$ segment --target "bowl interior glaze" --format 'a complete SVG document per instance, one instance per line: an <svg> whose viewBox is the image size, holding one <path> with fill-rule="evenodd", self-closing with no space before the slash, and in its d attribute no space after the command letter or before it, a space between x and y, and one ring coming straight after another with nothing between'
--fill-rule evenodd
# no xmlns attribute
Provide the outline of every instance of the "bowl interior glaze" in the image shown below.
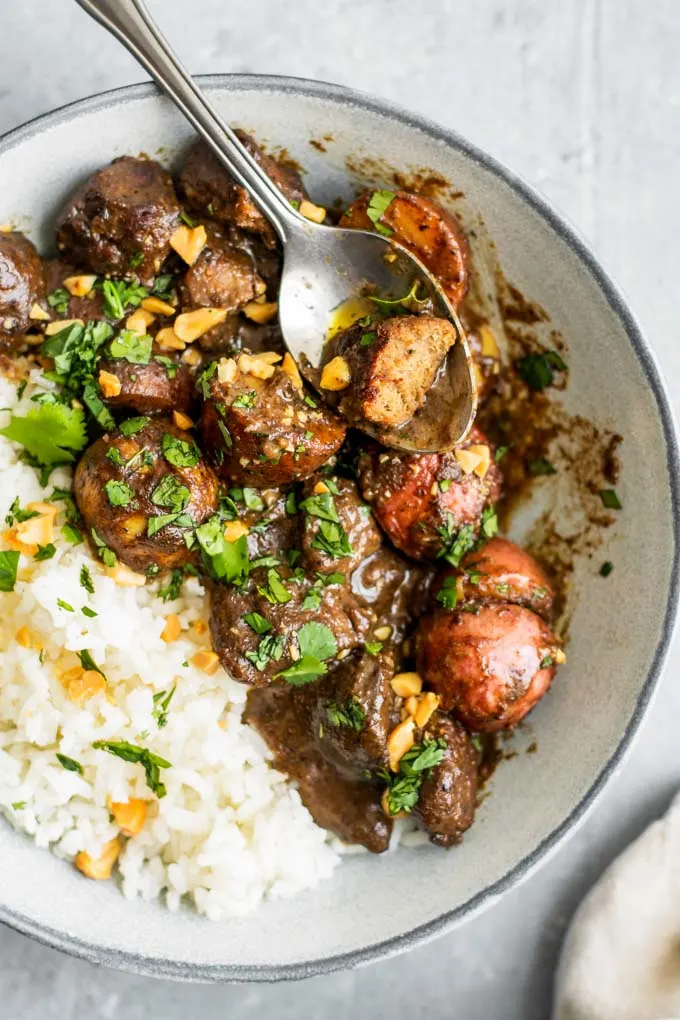
<svg viewBox="0 0 680 1020"><path fill-rule="evenodd" d="M404 949L449 928L518 882L576 826L629 745L656 683L675 615L677 558L674 530L678 469L673 423L654 362L626 306L581 241L545 203L507 171L456 136L380 102L331 86L293 80L241 76L203 79L210 96L229 122L245 127L270 146L281 146L304 167L313 200L322 203L353 195L360 175L348 173L345 159L377 156L401 171L432 166L463 191L470 208L480 209L510 280L547 309L568 343L571 374L565 401L568 409L623 433L621 497L624 506L601 559L577 564L577 600L570 626L569 660L550 694L530 719L537 753L519 755L499 768L475 825L459 848L447 853L430 847L377 857L349 856L331 881L291 901L272 903L245 918L214 924L185 911L172 915L155 903L125 901L113 884L86 882L74 869L0 824L0 920L68 952L111 965L185 979L268 980L304 976L366 961ZM0 141L0 220L14 220L48 248L53 214L81 178L120 154L144 152L171 163L192 136L181 116L149 86L136 86L77 104L30 124ZM597 574L603 558L615 559L616 569L605 583ZM324 153L308 143L332 135ZM378 170L366 170L367 184L380 183ZM632 579L644 598L631 599Z"/></svg>

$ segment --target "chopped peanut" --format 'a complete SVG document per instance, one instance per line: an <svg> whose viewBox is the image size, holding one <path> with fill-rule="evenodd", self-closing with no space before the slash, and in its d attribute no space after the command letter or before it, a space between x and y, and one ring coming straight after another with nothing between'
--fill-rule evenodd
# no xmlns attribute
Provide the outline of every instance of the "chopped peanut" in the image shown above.
<svg viewBox="0 0 680 1020"><path fill-rule="evenodd" d="M33 634L27 626L22 626L16 633L15 638L16 642L22 647L29 649L33 647Z"/></svg>
<svg viewBox="0 0 680 1020"><path fill-rule="evenodd" d="M148 327L155 321L156 316L151 312L140 307L133 312L127 319L125 325L128 330L138 335L146 335Z"/></svg>
<svg viewBox="0 0 680 1020"><path fill-rule="evenodd" d="M141 305L141 309L154 315L169 316L174 316L176 311L175 307L171 304L155 296L150 296L142 300Z"/></svg>
<svg viewBox="0 0 680 1020"><path fill-rule="evenodd" d="M303 382L297 364L290 354L291 353L285 353L281 367L283 372L288 376L295 387L302 390L303 386Z"/></svg>
<svg viewBox="0 0 680 1020"><path fill-rule="evenodd" d="M65 688L63 689L68 690L72 682L78 680L83 674L85 672L82 666L78 665L70 668L60 673L58 677L60 684Z"/></svg>
<svg viewBox="0 0 680 1020"><path fill-rule="evenodd" d="M226 524L224 531L224 537L229 542L235 542L240 538L248 534L249 530L246 525L239 521L231 521Z"/></svg>
<svg viewBox="0 0 680 1020"><path fill-rule="evenodd" d="M482 479L486 476L490 465L490 448L484 444L479 445L474 444L468 447L468 452L474 454L480 458L479 463L473 468L473 472Z"/></svg>
<svg viewBox="0 0 680 1020"><path fill-rule="evenodd" d="M415 717L419 702L418 696L412 695L407 697L404 703L405 715Z"/></svg>
<svg viewBox="0 0 680 1020"><path fill-rule="evenodd" d="M300 215L309 220L320 224L323 222L326 216L326 210L324 207L318 206L306 199L301 201L299 208Z"/></svg>
<svg viewBox="0 0 680 1020"><path fill-rule="evenodd" d="M158 331L155 338L156 343L163 349L168 350L184 350L186 345L184 341L179 338L172 327L167 327Z"/></svg>
<svg viewBox="0 0 680 1020"><path fill-rule="evenodd" d="M410 717L397 725L388 738L389 767L392 772L398 771L399 763L406 752L413 746L414 742L415 721Z"/></svg>
<svg viewBox="0 0 680 1020"><path fill-rule="evenodd" d="M465 474L472 474L482 464L482 458L480 454L471 449L455 449L454 454L455 458Z"/></svg>
<svg viewBox="0 0 680 1020"><path fill-rule="evenodd" d="M166 618L165 626L161 634L161 638L164 642L169 643L173 642L178 639L181 633L181 624L178 614L171 613Z"/></svg>
<svg viewBox="0 0 680 1020"><path fill-rule="evenodd" d="M266 324L274 319L278 310L278 302L266 302L250 301L242 309L244 314L253 321L259 324Z"/></svg>
<svg viewBox="0 0 680 1020"><path fill-rule="evenodd" d="M81 670L80 675L73 677L70 681L67 688L70 699L77 704L80 704L106 689L106 683L104 678L97 670Z"/></svg>
<svg viewBox="0 0 680 1020"><path fill-rule="evenodd" d="M392 690L397 696L407 698L412 695L419 695L422 689L422 679L418 673L414 672L403 672L397 674L392 678L391 683Z"/></svg>
<svg viewBox="0 0 680 1020"><path fill-rule="evenodd" d="M207 234L204 225L192 228L182 224L175 230L170 239L170 245L188 265L193 266L207 242Z"/></svg>
<svg viewBox="0 0 680 1020"><path fill-rule="evenodd" d="M420 696L415 714L416 725L421 729L425 727L432 716L439 706L439 697L432 692L425 692Z"/></svg>
<svg viewBox="0 0 680 1020"><path fill-rule="evenodd" d="M17 539L14 528L6 529L2 534L2 538L4 543L10 550L22 553L28 556L34 556L38 550L37 545L33 546L24 545Z"/></svg>
<svg viewBox="0 0 680 1020"><path fill-rule="evenodd" d="M500 351L493 332L488 325L484 325L479 328L479 333L481 341L481 352L483 356L498 359L500 358Z"/></svg>
<svg viewBox="0 0 680 1020"><path fill-rule="evenodd" d="M108 398L116 397L121 393L122 387L121 380L114 374L101 369L99 373L98 382L103 395Z"/></svg>
<svg viewBox="0 0 680 1020"><path fill-rule="evenodd" d="M34 321L49 321L51 317L49 313L44 310L38 303L34 303L31 308L29 315L29 318Z"/></svg>
<svg viewBox="0 0 680 1020"><path fill-rule="evenodd" d="M11 224L7 223L0 224L0 232L8 233L13 232L14 228Z"/></svg>
<svg viewBox="0 0 680 1020"><path fill-rule="evenodd" d="M346 359L340 356L336 356L323 367L320 382L320 388L332 391L339 391L345 389L349 385L351 378L351 374L350 367Z"/></svg>
<svg viewBox="0 0 680 1020"><path fill-rule="evenodd" d="M124 836L133 837L140 833L144 825L147 814L147 805L145 801L138 798L132 798L125 803L115 802L110 803L110 810L116 823Z"/></svg>
<svg viewBox="0 0 680 1020"><path fill-rule="evenodd" d="M187 430L192 428L194 424L193 420L189 416L182 412L174 410L173 413L173 420L177 427Z"/></svg>
<svg viewBox="0 0 680 1020"><path fill-rule="evenodd" d="M201 650L194 655L191 660L192 665L209 675L214 675L219 667L219 656L214 652L205 650Z"/></svg>
<svg viewBox="0 0 680 1020"><path fill-rule="evenodd" d="M328 493L330 492L329 488L324 481L318 481L314 486L312 492L317 495Z"/></svg>
<svg viewBox="0 0 680 1020"><path fill-rule="evenodd" d="M230 384L234 382L238 375L238 367L235 360L230 358L221 358L217 367L217 377L219 382L223 384Z"/></svg>
<svg viewBox="0 0 680 1020"><path fill-rule="evenodd" d="M176 318L173 324L175 335L181 340L187 343L191 343L202 336L212 328L223 323L227 319L228 309L212 308L200 308L183 313Z"/></svg>
<svg viewBox="0 0 680 1020"><path fill-rule="evenodd" d="M99 858L92 858L86 851L81 851L75 858L75 865L86 877L96 880L105 880L110 878L113 867L121 852L120 840L116 838L104 845Z"/></svg>
<svg viewBox="0 0 680 1020"><path fill-rule="evenodd" d="M553 656L554 662L559 665L565 664L567 660L566 653L561 649L559 648L554 651Z"/></svg>
<svg viewBox="0 0 680 1020"><path fill-rule="evenodd" d="M97 280L97 276L93 274L88 274L84 275L76 275L66 278L63 282L66 289L73 297L86 297L92 290Z"/></svg>
<svg viewBox="0 0 680 1020"><path fill-rule="evenodd" d="M193 367L195 367L200 364L202 359L199 350L189 348L182 354L182 361Z"/></svg>
<svg viewBox="0 0 680 1020"><path fill-rule="evenodd" d="M81 319L65 319L51 322L45 327L45 334L48 336L56 335L63 330L71 327L75 325L84 326L84 321Z"/></svg>
<svg viewBox="0 0 680 1020"><path fill-rule="evenodd" d="M274 351L265 351L263 352L258 352L256 356L258 359L272 365L282 361L282 356L278 353Z"/></svg>
<svg viewBox="0 0 680 1020"><path fill-rule="evenodd" d="M241 372L245 374L249 374L264 381L274 375L276 367L261 359L257 356L253 356L246 354L240 354L238 361L238 367Z"/></svg>
<svg viewBox="0 0 680 1020"><path fill-rule="evenodd" d="M119 586L130 587L140 587L145 585L146 581L146 576L135 572L122 563L118 562L113 567L105 567L105 573L115 581Z"/></svg>
<svg viewBox="0 0 680 1020"><path fill-rule="evenodd" d="M208 630L208 625L205 621L201 619L197 619L193 626L195 631L198 636L203 636Z"/></svg>
<svg viewBox="0 0 680 1020"><path fill-rule="evenodd" d="M391 637L392 631L392 627L389 625L384 625L379 627L374 630L374 637L379 641L387 641Z"/></svg>

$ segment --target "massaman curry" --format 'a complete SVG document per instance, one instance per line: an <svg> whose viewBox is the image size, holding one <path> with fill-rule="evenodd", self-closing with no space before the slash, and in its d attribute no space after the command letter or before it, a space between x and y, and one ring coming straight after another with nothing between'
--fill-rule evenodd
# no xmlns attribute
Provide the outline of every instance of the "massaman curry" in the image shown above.
<svg viewBox="0 0 680 1020"><path fill-rule="evenodd" d="M250 688L245 716L272 749L274 764L298 783L302 799L318 823L346 841L382 853L389 845L394 819L410 814L441 847L456 843L474 820L484 736L517 725L547 691L564 656L551 624L552 585L531 555L499 535L495 506L503 491L501 454L477 426L454 451L410 456L378 445L350 426L363 421L391 427L408 422L422 403L457 335L449 322L434 317L413 291L398 300L382 300L330 339L318 392L308 389L276 326L279 247L272 227L201 142L195 144L175 180L157 161L126 156L93 174L74 194L57 219L56 255L43 260L27 238L9 228L0 233L0 345L4 362L26 355L58 385L26 418L15 418L6 433L31 450L30 430L45 430L67 461L76 455L73 518L115 578L134 585L159 576L166 599L175 597L186 574L201 575L210 599L212 646L204 668L223 668ZM406 245L435 273L465 323L470 266L467 242L457 221L432 200L405 190L362 193L342 215L343 226L380 230ZM309 200L297 171L265 155L250 138L241 137L301 215L320 221L327 214ZM476 367L481 401L492 392L503 366L488 326L483 326Z"/></svg>

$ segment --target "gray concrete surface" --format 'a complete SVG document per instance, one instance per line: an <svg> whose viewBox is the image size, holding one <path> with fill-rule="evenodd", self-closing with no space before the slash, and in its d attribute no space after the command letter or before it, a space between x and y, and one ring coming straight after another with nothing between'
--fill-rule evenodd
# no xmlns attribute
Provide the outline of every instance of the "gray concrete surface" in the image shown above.
<svg viewBox="0 0 680 1020"><path fill-rule="evenodd" d="M676 0L432 0L415 4L400 0L297 0L285 5L275 0L155 0L154 9L191 68L196 72L249 71L284 73L341 82L382 95L454 127L525 175L571 217L628 295L660 361L677 408L680 402L680 346L677 327L680 268L680 60L680 10ZM295 985L210 987L178 986L100 970L45 949L0 928L0 1017L4 1020L195 1020L266 1020L315 1017L324 1020L421 1017L497 1020L547 1020L553 976L564 930L581 896L615 854L667 805L680 780L678 745L680 645L676 644L660 691L632 753L582 830L527 882L481 916L427 948L369 968ZM71 0L1 0L0 5L0 132L70 100L142 77L132 60L91 24Z"/></svg>

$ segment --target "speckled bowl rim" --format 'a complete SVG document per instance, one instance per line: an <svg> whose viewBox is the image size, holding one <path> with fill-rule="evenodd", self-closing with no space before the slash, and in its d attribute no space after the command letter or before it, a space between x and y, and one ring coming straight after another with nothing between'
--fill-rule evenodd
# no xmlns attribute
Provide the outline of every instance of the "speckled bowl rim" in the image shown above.
<svg viewBox="0 0 680 1020"><path fill-rule="evenodd" d="M619 745L579 804L540 844L497 881L455 909L408 932L351 952L294 964L253 966L182 964L177 961L101 948L44 925L0 905L0 922L48 946L90 962L155 977L189 981L270 982L301 979L363 965L412 949L446 932L475 915L525 879L575 831L629 751L656 689L673 634L678 609L680 547L676 540L673 550L668 599L661 636L632 716ZM231 90L268 91L325 99L383 115L417 129L460 152L508 185L553 228L586 268L624 328L655 399L665 439L673 518L679 520L680 492L680 465L677 428L665 385L654 356L621 292L571 225L520 176L457 134L419 115L411 114L394 104L342 86L300 78L273 75L227 74L196 76L204 86ZM45 129L70 121L78 113L103 110L122 101L135 100L158 93L152 82L113 89L66 105L32 120L0 137L0 156Z"/></svg>

